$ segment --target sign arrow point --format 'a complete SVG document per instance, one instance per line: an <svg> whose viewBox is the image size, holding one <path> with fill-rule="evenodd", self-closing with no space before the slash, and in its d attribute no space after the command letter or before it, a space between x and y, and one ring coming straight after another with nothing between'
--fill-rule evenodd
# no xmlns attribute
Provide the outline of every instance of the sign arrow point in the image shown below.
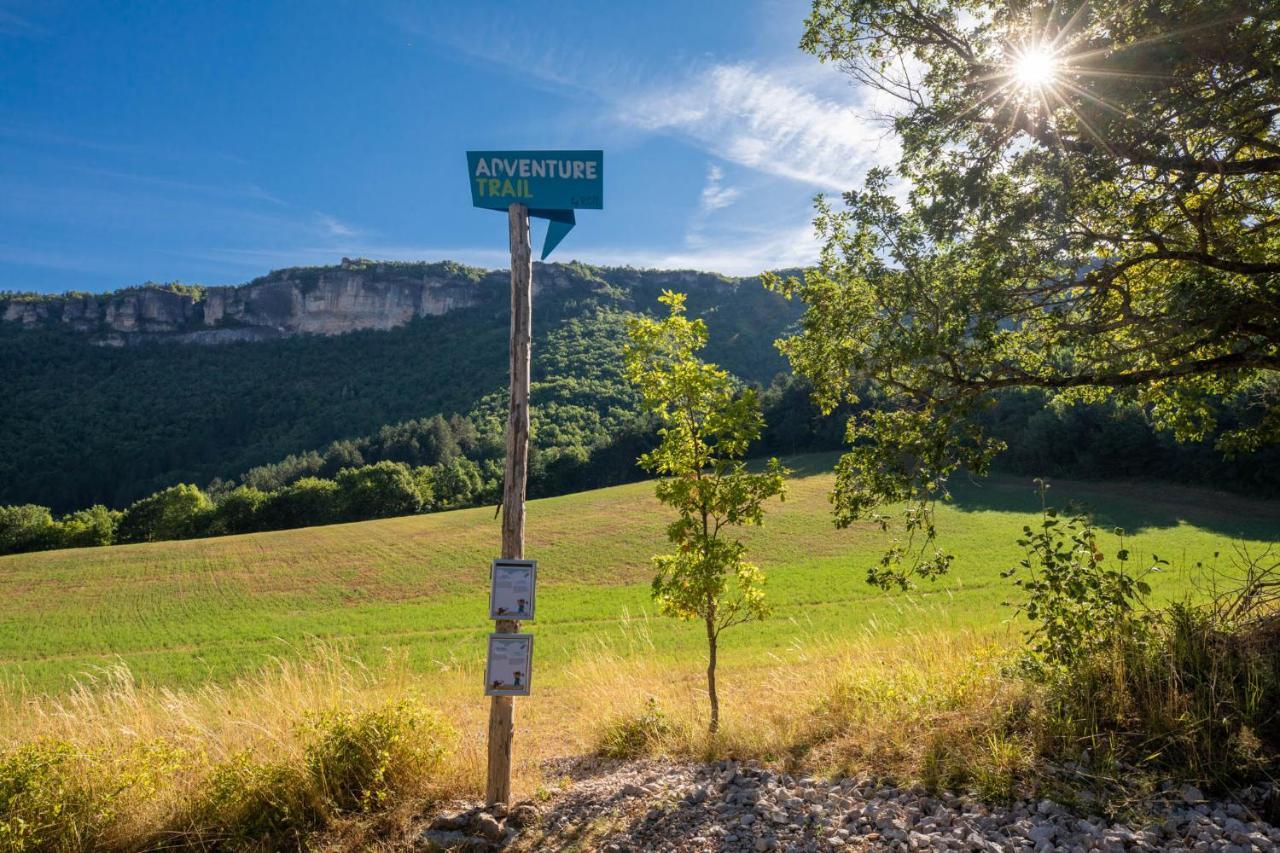
<svg viewBox="0 0 1280 853"><path fill-rule="evenodd" d="M549 219L549 223L545 238L540 260L545 260L575 225L576 221L573 210L540 210L538 211L530 211L531 215Z"/></svg>

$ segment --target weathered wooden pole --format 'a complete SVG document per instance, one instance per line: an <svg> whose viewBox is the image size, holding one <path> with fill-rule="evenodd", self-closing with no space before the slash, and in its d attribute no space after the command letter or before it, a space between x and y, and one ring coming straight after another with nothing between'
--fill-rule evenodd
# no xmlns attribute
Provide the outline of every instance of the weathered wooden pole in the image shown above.
<svg viewBox="0 0 1280 853"><path fill-rule="evenodd" d="M502 558L523 559L524 553L525 506L530 413L529 409L531 346L532 261L528 208L522 204L511 204L508 209L511 270L510 385L509 415L506 434L506 453L502 515ZM488 769L486 803L509 802L514 719L514 698L510 696L492 696L488 736ZM496 626L497 633L516 633L519 629L519 621L499 620Z"/></svg>

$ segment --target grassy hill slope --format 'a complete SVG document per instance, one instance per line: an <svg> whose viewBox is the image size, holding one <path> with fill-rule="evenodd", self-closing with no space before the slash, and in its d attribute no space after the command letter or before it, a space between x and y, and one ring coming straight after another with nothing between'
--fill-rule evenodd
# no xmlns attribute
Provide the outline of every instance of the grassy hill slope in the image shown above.
<svg viewBox="0 0 1280 853"><path fill-rule="evenodd" d="M231 537L0 557L0 671L39 690L66 687L70 677L122 659L144 683L176 686L228 680L274 657L291 657L318 640L338 644L363 660L376 661L390 649L405 650L415 668L474 663L483 653L488 565L501 535L493 508ZM945 544L957 553L954 574L912 596L878 594L862 577L886 540L870 524L838 532L831 525L826 498L833 456L808 456L788 460L797 471L787 503L771 508L764 529L750 532L752 556L767 571L774 618L726 633L724 655L741 663L771 651L855 632L884 632L940 626L1005 632L1011 586L998 575L1021 556L1013 540L1036 509L1031 484L1024 479L995 479L959 487L954 505L939 512ZM586 646L625 652L638 637L659 654L700 653L703 641L696 627L651 615L649 557L662 549L666 515L653 498L651 482L529 502L527 554L540 560L537 675L545 682ZM1127 545L1142 560L1157 552L1175 567L1153 584L1160 595L1181 595L1193 589L1196 561L1226 563L1235 539L1259 549L1280 539L1280 506L1198 490L1128 484L1091 484L1055 482L1054 500L1080 500L1094 507L1100 527L1130 530Z"/></svg>

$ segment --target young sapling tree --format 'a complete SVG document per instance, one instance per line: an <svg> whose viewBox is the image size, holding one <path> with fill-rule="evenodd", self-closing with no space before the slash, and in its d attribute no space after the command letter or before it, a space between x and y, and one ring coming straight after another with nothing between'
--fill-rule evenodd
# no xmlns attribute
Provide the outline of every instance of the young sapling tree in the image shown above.
<svg viewBox="0 0 1280 853"><path fill-rule="evenodd" d="M625 357L626 375L642 395L642 405L659 420L659 446L639 458L639 465L660 477L655 493L660 502L676 510L676 518L666 530L674 552L654 557L655 575L651 591L661 613L704 623L708 647L707 682L710 706L709 731L714 734L719 728L719 703L716 682L718 640L724 629L767 617L761 569L745 560L746 546L731 533L740 526L762 524L764 502L774 497L784 498L786 468L771 458L761 472L749 471L742 459L763 428L763 419L756 392L740 388L726 371L696 356L709 339L705 323L685 316L685 295L665 290L659 301L670 309L663 319L637 318L631 323Z"/></svg>

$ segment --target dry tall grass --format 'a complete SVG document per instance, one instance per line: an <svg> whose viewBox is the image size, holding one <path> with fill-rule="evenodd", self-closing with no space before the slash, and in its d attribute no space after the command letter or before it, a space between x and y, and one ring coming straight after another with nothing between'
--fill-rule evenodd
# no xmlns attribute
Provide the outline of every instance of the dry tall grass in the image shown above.
<svg viewBox="0 0 1280 853"><path fill-rule="evenodd" d="M1025 683L1007 672L1012 652L1006 635L922 631L888 638L868 624L852 637L817 637L781 650L757 666L730 668L720 676L724 719L715 739L706 735L707 708L702 672L691 665L674 670L655 656L641 654L625 659L609 654L586 655L565 673L571 692L594 695L591 716L596 724L580 727L595 737L590 745L609 754L662 754L686 759L755 758L793 771L833 775L865 772L944 785L958 774L971 775L993 761L1004 765L1010 719L1028 700ZM643 647L643 626L639 626L635 643Z"/></svg>
<svg viewBox="0 0 1280 853"><path fill-rule="evenodd" d="M183 692L139 686L124 667L103 670L61 695L34 694L13 683L0 690L0 760L34 744L56 744L65 751L53 797L79 801L60 818L81 823L60 837L70 846L128 850L157 843L206 843L210 789L248 779L236 762L285 772L308 764L307 720L329 710L368 715L405 700L438 713L452 728L444 758L420 779L399 779L389 800L378 804L386 830L429 802L443 798L478 798L483 788L486 702L480 694L478 673L465 666L442 665L434 672L413 671L401 657L374 670L330 647L319 647L295 659L281 660L233 684ZM938 739L981 745L996 708L1008 704L1012 683L1001 674L1002 649L975 635L918 634L887 641L869 633L850 639L823 637L778 651L767 660L723 669L724 728L713 741L706 737L706 696L698 661L675 664L654 654L643 619L624 626L624 641L583 648L564 671L545 674L535 696L518 702L516 787L519 797L538 796L560 783L545 772L545 759L599 750L618 731L655 707L662 724L644 752L684 758L751 757L813 772L869 769L917 778L928 775Z"/></svg>

